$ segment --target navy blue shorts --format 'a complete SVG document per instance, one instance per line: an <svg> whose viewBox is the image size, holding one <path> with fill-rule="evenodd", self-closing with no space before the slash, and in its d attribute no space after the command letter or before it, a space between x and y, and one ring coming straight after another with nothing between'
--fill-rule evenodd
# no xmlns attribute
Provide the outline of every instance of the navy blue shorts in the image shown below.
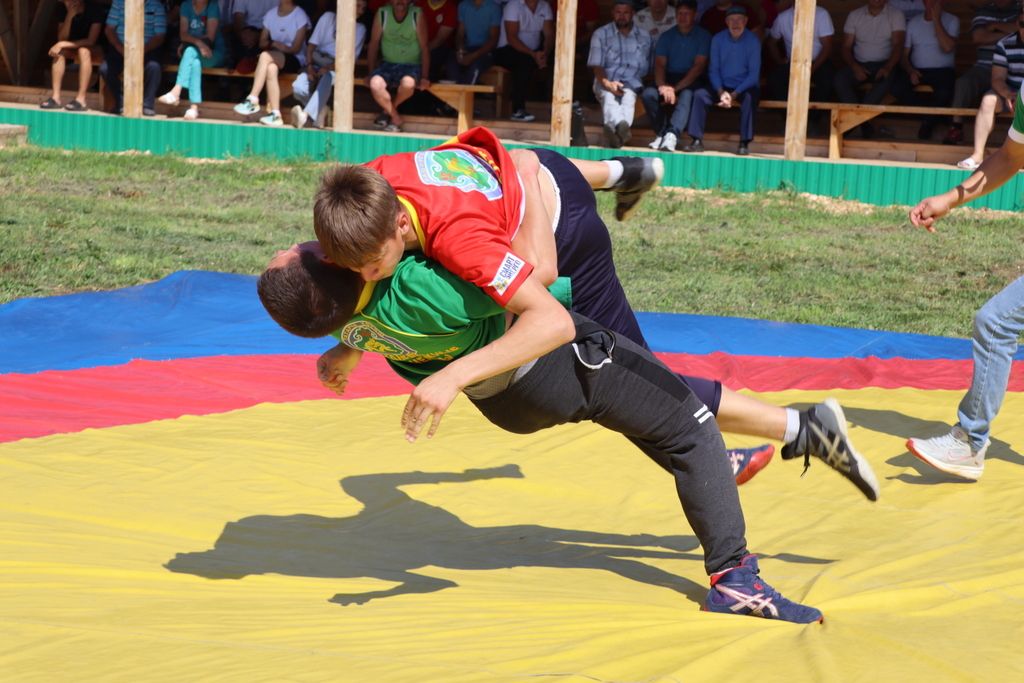
<svg viewBox="0 0 1024 683"><path fill-rule="evenodd" d="M537 148L533 150L538 156L540 163L553 175L560 199L560 208L555 236L559 276L570 276L572 285L572 310L595 321L649 349L615 270L610 233L597 211L595 195L586 180L574 165L563 156L550 150ZM693 392L716 415L721 397L721 383L713 380L679 375Z"/></svg>
<svg viewBox="0 0 1024 683"><path fill-rule="evenodd" d="M397 88L404 77L409 76L418 84L421 77L421 65L417 64L409 64L382 62L370 75L371 77L376 76L383 78L389 88Z"/></svg>

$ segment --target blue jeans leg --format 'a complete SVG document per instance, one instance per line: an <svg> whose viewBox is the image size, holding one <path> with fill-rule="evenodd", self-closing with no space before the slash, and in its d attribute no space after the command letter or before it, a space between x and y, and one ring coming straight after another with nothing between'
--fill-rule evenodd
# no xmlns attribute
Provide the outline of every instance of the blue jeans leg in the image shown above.
<svg viewBox="0 0 1024 683"><path fill-rule="evenodd" d="M686 129L689 119L693 101L693 90L687 88L677 93L677 101L670 120L669 130L678 136Z"/></svg>
<svg viewBox="0 0 1024 683"><path fill-rule="evenodd" d="M665 125L664 118L661 113L661 101L657 88L649 86L644 88L641 94L641 99L644 108L655 134L659 136L663 134Z"/></svg>
<svg viewBox="0 0 1024 683"><path fill-rule="evenodd" d="M969 434L972 447L978 450L989 436L991 423L998 413L1005 395L1011 369L1013 356L1017 351L1019 338L1024 328L1024 277L1020 277L989 300L976 314L974 323L973 346L974 369L971 387L959 405L958 416L960 425Z"/></svg>
<svg viewBox="0 0 1024 683"><path fill-rule="evenodd" d="M701 88L694 96L688 128L688 133L694 140L703 139L705 128L708 112L708 108L712 106L713 102L718 100L708 88Z"/></svg>

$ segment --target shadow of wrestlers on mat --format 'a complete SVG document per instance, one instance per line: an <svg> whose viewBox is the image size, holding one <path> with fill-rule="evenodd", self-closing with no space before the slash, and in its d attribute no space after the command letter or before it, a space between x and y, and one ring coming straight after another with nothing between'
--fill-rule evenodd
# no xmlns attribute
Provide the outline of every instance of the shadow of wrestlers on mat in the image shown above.
<svg viewBox="0 0 1024 683"><path fill-rule="evenodd" d="M372 578L396 583L391 589L350 594L340 593L329 600L342 605L361 604L371 600L405 594L429 593L456 586L455 582L413 571L428 567L475 570L533 567L599 569L639 582L670 589L702 603L708 587L639 561L642 557L691 560L704 567L696 538L688 535L628 535L524 525L473 527L445 509L414 499L399 488L410 485L462 483L498 478L523 478L518 465L512 465L459 472L380 473L347 477L340 482L344 491L365 505L355 516L336 518L300 514L284 516L256 515L227 524L211 550L178 554L165 565L168 570L214 579L238 579L251 575L271 573L322 578ZM810 563L832 562L785 553L776 556L784 561Z"/></svg>

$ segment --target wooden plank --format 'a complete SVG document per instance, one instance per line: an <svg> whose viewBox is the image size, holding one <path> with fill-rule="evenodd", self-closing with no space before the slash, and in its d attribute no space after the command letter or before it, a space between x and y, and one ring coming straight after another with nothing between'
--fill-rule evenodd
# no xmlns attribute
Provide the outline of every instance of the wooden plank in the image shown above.
<svg viewBox="0 0 1024 683"><path fill-rule="evenodd" d="M42 46L51 34L52 28L53 16L58 0L40 0L29 30L28 41L29 46ZM40 57L46 53L41 49L33 49L28 51L26 59L23 65L23 70L26 75L33 74Z"/></svg>
<svg viewBox="0 0 1024 683"><path fill-rule="evenodd" d="M559 146L569 146L571 137L571 110L573 87L577 0L558 0L558 18L555 29L555 56L551 118L551 144Z"/></svg>
<svg viewBox="0 0 1024 683"><path fill-rule="evenodd" d="M802 160L805 154L806 142L807 110L810 91L814 18L816 7L815 0L796 0L794 24L786 121L786 143L785 158L789 160Z"/></svg>
<svg viewBox="0 0 1024 683"><path fill-rule="evenodd" d="M13 31L11 23L5 10L3 2L0 2L0 59L2 59L7 71L15 82L17 82L17 54Z"/></svg>
<svg viewBox="0 0 1024 683"><path fill-rule="evenodd" d="M145 19L144 0L125 0L124 68L123 75L123 116L131 118L139 118L142 114L144 60L144 25Z"/></svg>
<svg viewBox="0 0 1024 683"><path fill-rule="evenodd" d="M354 91L355 79L354 75L356 58L355 51L356 11L356 0L338 0L336 19L336 43L335 82L333 100L333 130L337 132L346 132L353 130ZM367 31L367 41L369 36Z"/></svg>

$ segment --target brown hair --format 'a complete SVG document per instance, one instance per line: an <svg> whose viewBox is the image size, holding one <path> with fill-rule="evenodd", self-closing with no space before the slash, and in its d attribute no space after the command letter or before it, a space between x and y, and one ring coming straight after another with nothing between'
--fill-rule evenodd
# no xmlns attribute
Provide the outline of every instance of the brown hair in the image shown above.
<svg viewBox="0 0 1024 683"><path fill-rule="evenodd" d="M342 267L357 268L377 258L380 254L387 239L394 235L399 205L395 191L385 178L369 167L354 165L339 165L325 172L316 195L314 207L314 229L322 249L332 261Z"/></svg>
<svg viewBox="0 0 1024 683"><path fill-rule="evenodd" d="M269 268L262 273L257 284L257 292L264 307L273 319L286 331L301 337L323 337L340 328L350 320L354 313L361 286L361 280L357 273L326 263L315 254L303 251L298 258L281 267Z"/></svg>

